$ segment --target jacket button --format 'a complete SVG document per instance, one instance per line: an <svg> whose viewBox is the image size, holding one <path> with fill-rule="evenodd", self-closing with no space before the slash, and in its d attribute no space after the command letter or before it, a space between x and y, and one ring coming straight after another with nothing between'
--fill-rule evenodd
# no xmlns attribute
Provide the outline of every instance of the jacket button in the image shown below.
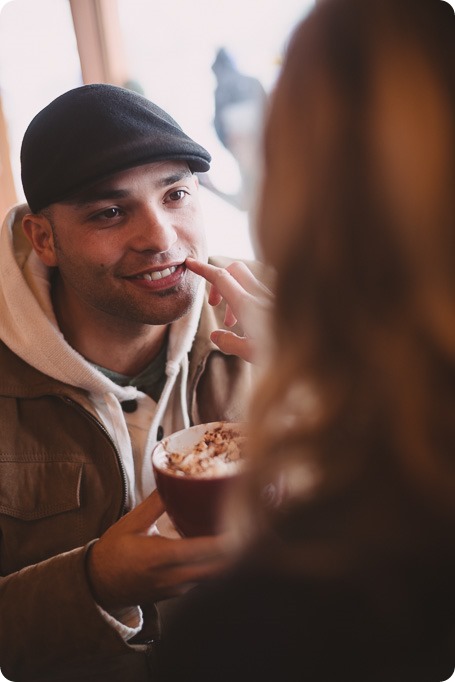
<svg viewBox="0 0 455 682"><path fill-rule="evenodd" d="M128 400L121 402L121 404L122 410L126 413L131 413L136 411L138 407L138 405L137 400L133 399L129 400Z"/></svg>

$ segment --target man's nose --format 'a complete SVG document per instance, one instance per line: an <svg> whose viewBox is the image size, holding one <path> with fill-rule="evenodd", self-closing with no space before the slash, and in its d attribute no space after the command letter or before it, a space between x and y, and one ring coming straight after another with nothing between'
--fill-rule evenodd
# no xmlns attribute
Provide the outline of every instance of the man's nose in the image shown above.
<svg viewBox="0 0 455 682"><path fill-rule="evenodd" d="M142 210L138 217L132 247L137 250L152 250L156 252L164 252L169 250L177 240L177 232L172 220L172 216L160 208L153 205L147 205Z"/></svg>

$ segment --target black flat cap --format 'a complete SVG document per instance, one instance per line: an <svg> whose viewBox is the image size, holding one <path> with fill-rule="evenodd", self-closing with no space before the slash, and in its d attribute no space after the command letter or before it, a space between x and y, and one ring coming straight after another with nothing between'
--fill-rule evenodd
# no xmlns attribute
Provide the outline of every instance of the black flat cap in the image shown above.
<svg viewBox="0 0 455 682"><path fill-rule="evenodd" d="M152 162L164 160L186 160L192 172L204 172L209 169L211 158L209 153L185 134L172 117L145 97L133 91L106 84L92 84L70 90L54 100L36 115L27 128L23 139L21 151L21 169L23 189L30 208L35 213L52 203L66 199L112 173Z"/></svg>

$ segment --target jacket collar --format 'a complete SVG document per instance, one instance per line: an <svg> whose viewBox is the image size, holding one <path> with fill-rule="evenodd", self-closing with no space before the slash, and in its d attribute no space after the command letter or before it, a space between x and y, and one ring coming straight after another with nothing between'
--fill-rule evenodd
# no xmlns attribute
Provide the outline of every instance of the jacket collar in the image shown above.
<svg viewBox="0 0 455 682"><path fill-rule="evenodd" d="M34 398L51 394L65 396L84 404L88 398L88 392L68 385L44 374L24 361L0 341L0 395L7 397Z"/></svg>

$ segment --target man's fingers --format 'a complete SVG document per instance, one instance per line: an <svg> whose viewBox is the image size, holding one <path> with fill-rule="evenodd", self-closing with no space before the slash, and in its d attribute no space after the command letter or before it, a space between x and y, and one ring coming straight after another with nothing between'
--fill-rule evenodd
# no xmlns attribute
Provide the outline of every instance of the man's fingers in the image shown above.
<svg viewBox="0 0 455 682"><path fill-rule="evenodd" d="M122 518L118 523L123 525L124 532L135 532L142 533L147 532L149 528L153 525L164 512L165 507L156 489L145 499L145 500Z"/></svg>
<svg viewBox="0 0 455 682"><path fill-rule="evenodd" d="M180 566L203 565L223 559L232 552L232 541L227 534L214 536L183 538L166 538L159 536L153 538L153 543L160 548L159 554L161 562L166 564L169 569L172 566ZM156 549L151 553L156 552Z"/></svg>

